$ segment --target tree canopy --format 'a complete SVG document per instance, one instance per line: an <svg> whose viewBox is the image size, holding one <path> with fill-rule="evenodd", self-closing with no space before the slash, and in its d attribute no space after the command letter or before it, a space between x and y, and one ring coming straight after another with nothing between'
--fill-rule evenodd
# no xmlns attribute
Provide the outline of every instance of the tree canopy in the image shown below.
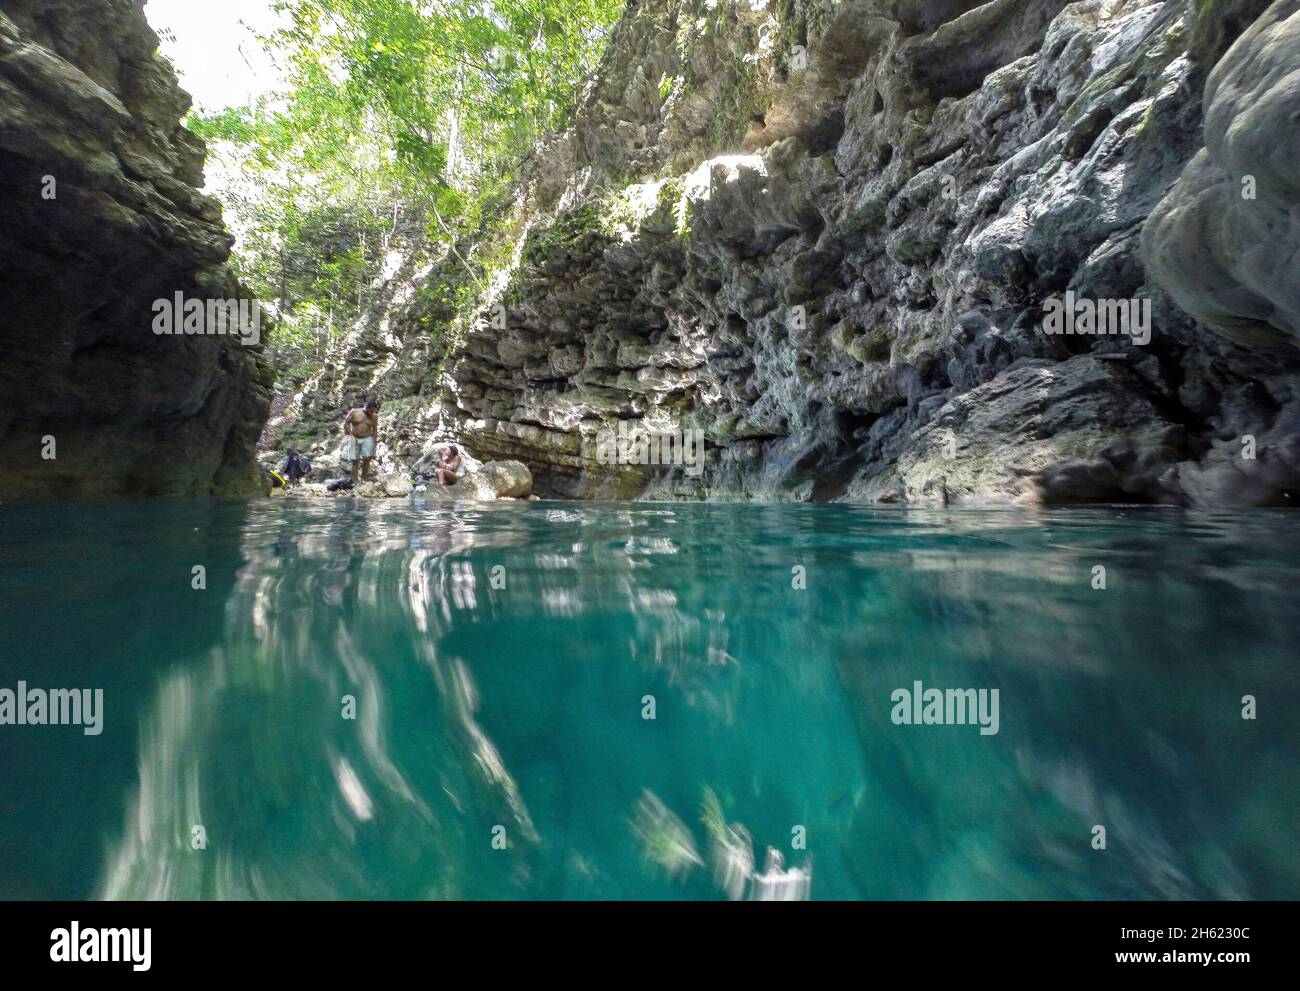
<svg viewBox="0 0 1300 991"><path fill-rule="evenodd" d="M240 278L280 314L273 350L283 371L318 361L332 336L366 306L366 292L390 251L423 236L446 242L478 224L527 151L543 134L562 125L586 76L593 72L623 0L274 0L284 26L260 39L283 73L287 88L250 105L190 119L190 127L210 144L209 182L223 202L238 240L235 263Z"/></svg>

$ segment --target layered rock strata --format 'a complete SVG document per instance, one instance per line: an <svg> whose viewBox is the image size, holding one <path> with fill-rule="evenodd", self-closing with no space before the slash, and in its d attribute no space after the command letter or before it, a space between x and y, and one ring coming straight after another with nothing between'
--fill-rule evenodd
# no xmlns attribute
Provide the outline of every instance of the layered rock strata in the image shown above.
<svg viewBox="0 0 1300 991"><path fill-rule="evenodd" d="M514 263L479 298L463 335L431 344L428 309L415 301L362 323L323 380L386 396L397 405L392 459L416 459L433 440L457 437L484 459L517 459L530 467L542 494L582 497L767 498L956 505L1093 502L1290 505L1300 481L1300 352L1297 348L1296 172L1297 0L991 0L724 3L674 1L630 4L571 130L537 151L506 219L516 233ZM607 455L619 430L644 438L700 438L702 464L659 464ZM417 274L413 286L448 281L450 264Z"/></svg>
<svg viewBox="0 0 1300 991"><path fill-rule="evenodd" d="M200 300L207 332L208 300L249 302L227 266L231 245L218 202L201 194L205 146L179 123L190 106L136 0L3 0L0 4L0 198L6 218L0 235L0 494L25 496L238 494L264 491L253 450L266 416L273 378L261 359L261 328L246 319L221 324L226 333L156 333L157 301Z"/></svg>

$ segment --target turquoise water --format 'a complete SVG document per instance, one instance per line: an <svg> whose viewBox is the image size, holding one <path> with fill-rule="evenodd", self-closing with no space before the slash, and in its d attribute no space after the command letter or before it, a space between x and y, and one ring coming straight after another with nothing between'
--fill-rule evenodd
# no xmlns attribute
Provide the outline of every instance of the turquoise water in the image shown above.
<svg viewBox="0 0 1300 991"><path fill-rule="evenodd" d="M103 688L103 733L90 737L74 726L0 726L0 898L692 898L1251 898L1300 896L1295 809L1300 808L1299 517L1282 511L1244 514L1118 509L1047 512L916 512L807 505L505 504L463 509L342 501L0 505L0 688ZM921 681L924 687L999 690L998 733L972 725L896 725L890 693ZM1242 719L1242 696L1256 698L1257 719ZM193 566L206 568L206 589L192 588ZM1106 849L1093 849L1095 825L1106 827ZM1094 566L1105 566L1106 589L1094 589Z"/></svg>

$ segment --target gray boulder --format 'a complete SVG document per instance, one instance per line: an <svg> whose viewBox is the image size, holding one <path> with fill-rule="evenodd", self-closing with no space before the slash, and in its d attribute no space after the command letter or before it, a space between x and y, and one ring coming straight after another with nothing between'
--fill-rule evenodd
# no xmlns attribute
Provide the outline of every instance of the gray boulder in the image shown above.
<svg viewBox="0 0 1300 991"><path fill-rule="evenodd" d="M511 460L488 462L479 471L468 476L488 486L496 498L526 498L531 494L533 483L532 473L522 462Z"/></svg>
<svg viewBox="0 0 1300 991"><path fill-rule="evenodd" d="M1300 127L1300 0L1276 0L1228 51L1211 74L1205 90L1205 147L1191 160L1178 183L1153 211L1143 233L1143 256L1152 273L1184 310L1225 336L1252 347L1300 342Z"/></svg>

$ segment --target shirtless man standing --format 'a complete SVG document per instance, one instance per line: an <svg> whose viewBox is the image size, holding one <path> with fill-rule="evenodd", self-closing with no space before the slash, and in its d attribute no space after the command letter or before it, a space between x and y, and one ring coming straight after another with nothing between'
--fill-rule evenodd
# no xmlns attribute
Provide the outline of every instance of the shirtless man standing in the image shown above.
<svg viewBox="0 0 1300 991"><path fill-rule="evenodd" d="M342 448L342 459L351 461L351 478L354 486L361 479L368 478L378 431L379 403L372 399L367 402L363 408L353 408L344 420L343 428L345 436Z"/></svg>

